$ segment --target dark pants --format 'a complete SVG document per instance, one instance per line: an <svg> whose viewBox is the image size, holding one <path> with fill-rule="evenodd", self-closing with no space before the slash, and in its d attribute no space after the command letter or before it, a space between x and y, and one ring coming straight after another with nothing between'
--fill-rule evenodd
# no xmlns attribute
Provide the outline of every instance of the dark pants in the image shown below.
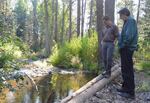
<svg viewBox="0 0 150 103"><path fill-rule="evenodd" d="M122 88L127 92L131 94L134 94L135 85L134 80L134 74L133 65L133 61L132 56L133 58L133 52L135 52L128 49L130 48L125 47L127 48L123 48L120 50L121 60L121 69L123 81Z"/></svg>
<svg viewBox="0 0 150 103"><path fill-rule="evenodd" d="M112 61L114 49L114 43L112 42L103 42L102 45L102 51L103 57L102 55L103 59L103 63L105 71L110 74L111 72Z"/></svg>

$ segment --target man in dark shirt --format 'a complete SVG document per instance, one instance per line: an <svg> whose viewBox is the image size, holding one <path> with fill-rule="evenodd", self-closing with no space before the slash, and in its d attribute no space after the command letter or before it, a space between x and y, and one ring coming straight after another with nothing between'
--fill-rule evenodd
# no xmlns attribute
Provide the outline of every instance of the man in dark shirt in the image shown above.
<svg viewBox="0 0 150 103"><path fill-rule="evenodd" d="M101 74L106 78L109 78L111 75L111 71L112 61L114 49L114 43L116 39L118 36L118 27L112 23L112 22L108 16L105 16L103 19L103 20L105 27L102 33L102 44L101 42L102 46L102 53L104 67L105 71Z"/></svg>
<svg viewBox="0 0 150 103"><path fill-rule="evenodd" d="M121 58L121 67L123 82L122 87L121 89L117 89L117 90L119 93L119 95L127 98L131 98L134 99L135 97L135 89L134 76L133 63L133 59L132 59L134 51L137 50L138 34L137 28L137 24L135 20L135 19L130 16L130 11L126 8L124 8L119 11L120 17L124 22L124 23L121 34L119 38L118 44Z"/></svg>

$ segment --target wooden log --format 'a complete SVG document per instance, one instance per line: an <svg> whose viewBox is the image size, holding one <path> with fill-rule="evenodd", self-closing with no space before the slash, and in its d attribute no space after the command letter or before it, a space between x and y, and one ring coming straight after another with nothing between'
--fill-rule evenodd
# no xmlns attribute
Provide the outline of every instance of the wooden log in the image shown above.
<svg viewBox="0 0 150 103"><path fill-rule="evenodd" d="M119 69L115 70L112 74L111 78L108 79L104 78L97 82L89 88L87 89L83 92L71 99L70 101L66 102L67 103L83 103L89 98L93 95L98 91L100 90L107 84L115 78L122 72L120 71L122 70Z"/></svg>
<svg viewBox="0 0 150 103"><path fill-rule="evenodd" d="M86 99L90 97L94 94L99 90L101 89L108 83L118 76L121 72L120 67L119 69L119 65L115 65L112 69L112 74L110 78L109 79L103 78L102 79L102 75L100 75L95 78L89 82L81 88L75 92L71 95L65 98L60 102L63 103L83 103Z"/></svg>

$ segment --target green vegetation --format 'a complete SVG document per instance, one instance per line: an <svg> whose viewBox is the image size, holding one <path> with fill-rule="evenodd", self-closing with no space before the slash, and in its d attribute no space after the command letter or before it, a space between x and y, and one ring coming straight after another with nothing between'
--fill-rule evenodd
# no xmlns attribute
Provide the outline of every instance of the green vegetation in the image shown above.
<svg viewBox="0 0 150 103"><path fill-rule="evenodd" d="M144 36L140 37L139 38L139 48L138 52L135 53L135 59L136 65L136 69L139 71L145 72L146 74L150 75L150 47L147 45L150 45L150 41L146 39L148 38L146 37L142 37Z"/></svg>
<svg viewBox="0 0 150 103"><path fill-rule="evenodd" d="M142 82L140 86L135 90L138 92L146 92L150 91L150 85L149 87L150 83L150 82L149 82L143 81L145 82Z"/></svg>
<svg viewBox="0 0 150 103"><path fill-rule="evenodd" d="M25 25L26 25L27 13L26 14L27 10L26 11L27 7L26 9L27 5L25 4L27 4L26 0L18 0L18 1L14 10L17 18L16 23L17 21L17 25L19 25L16 31L16 35L21 38L24 39L25 39L26 28Z"/></svg>
<svg viewBox="0 0 150 103"><path fill-rule="evenodd" d="M28 58L29 58L29 55L30 51L28 46L24 43L23 43L21 39L13 35L8 34L2 35L0 37L0 77L1 75L0 80L0 90L5 87L12 89L10 84L8 83L3 82L11 78L10 73L12 71L18 69L22 66L22 63L18 62L19 59ZM16 79L18 79L17 77Z"/></svg>
<svg viewBox="0 0 150 103"><path fill-rule="evenodd" d="M150 5L150 1L149 0L145 0L144 14L139 23L139 49L137 53L135 54L137 66L137 69L141 71L144 71L145 73L150 75L150 45L149 47L150 43L150 28L149 30L150 24L150 7L149 9Z"/></svg>
<svg viewBox="0 0 150 103"><path fill-rule="evenodd" d="M7 35L2 35L0 38L0 67L3 68L7 69L14 68L15 68L15 64L17 63L16 60L22 58L22 59L28 57L28 55L30 51L28 46L24 43L17 37L12 35L6 34Z"/></svg>
<svg viewBox="0 0 150 103"><path fill-rule="evenodd" d="M137 62L136 69L139 71L144 72L149 75L150 75L150 63L146 61L142 61L138 63Z"/></svg>
<svg viewBox="0 0 150 103"><path fill-rule="evenodd" d="M49 57L49 62L54 66L69 69L73 68L77 70L85 70L98 73L100 67L98 67L98 50L98 40L102 39L96 34L100 34L102 30L103 23L101 20L103 16L104 12L110 14L111 18L115 18L112 16L116 15L113 10L118 10L123 7L127 7L131 11L131 15L135 18L137 17L139 34L139 50L135 53L134 57L135 64L138 70L144 72L149 76L150 74L150 25L150 0L138 0L141 1L140 5L135 4L134 0L122 0L118 1L117 8L113 5L107 4L113 7L112 11L108 10L107 12L107 6L105 5L106 8L97 8L102 7L104 3L105 4L104 0L55 0L3 0L3 2L0 2L0 61L0 89L7 84L3 84L4 81L7 81L10 76L10 72L14 70L19 69L23 64L17 61L24 59L24 58L28 59L37 60L45 57ZM119 60L120 56L116 48L115 55L115 59ZM117 17L118 26L123 25ZM137 11L141 15L135 15ZM31 55L31 50L35 51ZM116 0L111 0L109 1L113 2ZM141 86L141 88L145 88L145 86ZM13 2L16 1L16 4L10 2ZM78 8L77 10L74 8Z"/></svg>
<svg viewBox="0 0 150 103"><path fill-rule="evenodd" d="M58 46L60 45L57 44L53 47L52 54L49 59L50 59L50 63L52 63L52 65L67 68L78 68L92 71L96 71L97 69L97 60L98 54L97 52L98 48L97 41L97 37L95 33L93 36L89 38L90 37L78 38L73 38L70 42L66 42L62 45Z"/></svg>

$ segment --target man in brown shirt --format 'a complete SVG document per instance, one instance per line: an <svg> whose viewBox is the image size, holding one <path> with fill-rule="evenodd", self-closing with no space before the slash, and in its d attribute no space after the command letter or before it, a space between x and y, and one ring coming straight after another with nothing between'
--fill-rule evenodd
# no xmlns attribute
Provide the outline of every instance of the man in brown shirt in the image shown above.
<svg viewBox="0 0 150 103"><path fill-rule="evenodd" d="M114 49L114 43L116 39L117 38L119 33L118 31L118 27L112 23L112 22L108 16L105 16L103 19L103 20L105 27L102 33L102 44L101 42L102 46L102 54L104 67L105 71L104 70L103 75L105 78L109 78L111 75L111 71L112 61Z"/></svg>

